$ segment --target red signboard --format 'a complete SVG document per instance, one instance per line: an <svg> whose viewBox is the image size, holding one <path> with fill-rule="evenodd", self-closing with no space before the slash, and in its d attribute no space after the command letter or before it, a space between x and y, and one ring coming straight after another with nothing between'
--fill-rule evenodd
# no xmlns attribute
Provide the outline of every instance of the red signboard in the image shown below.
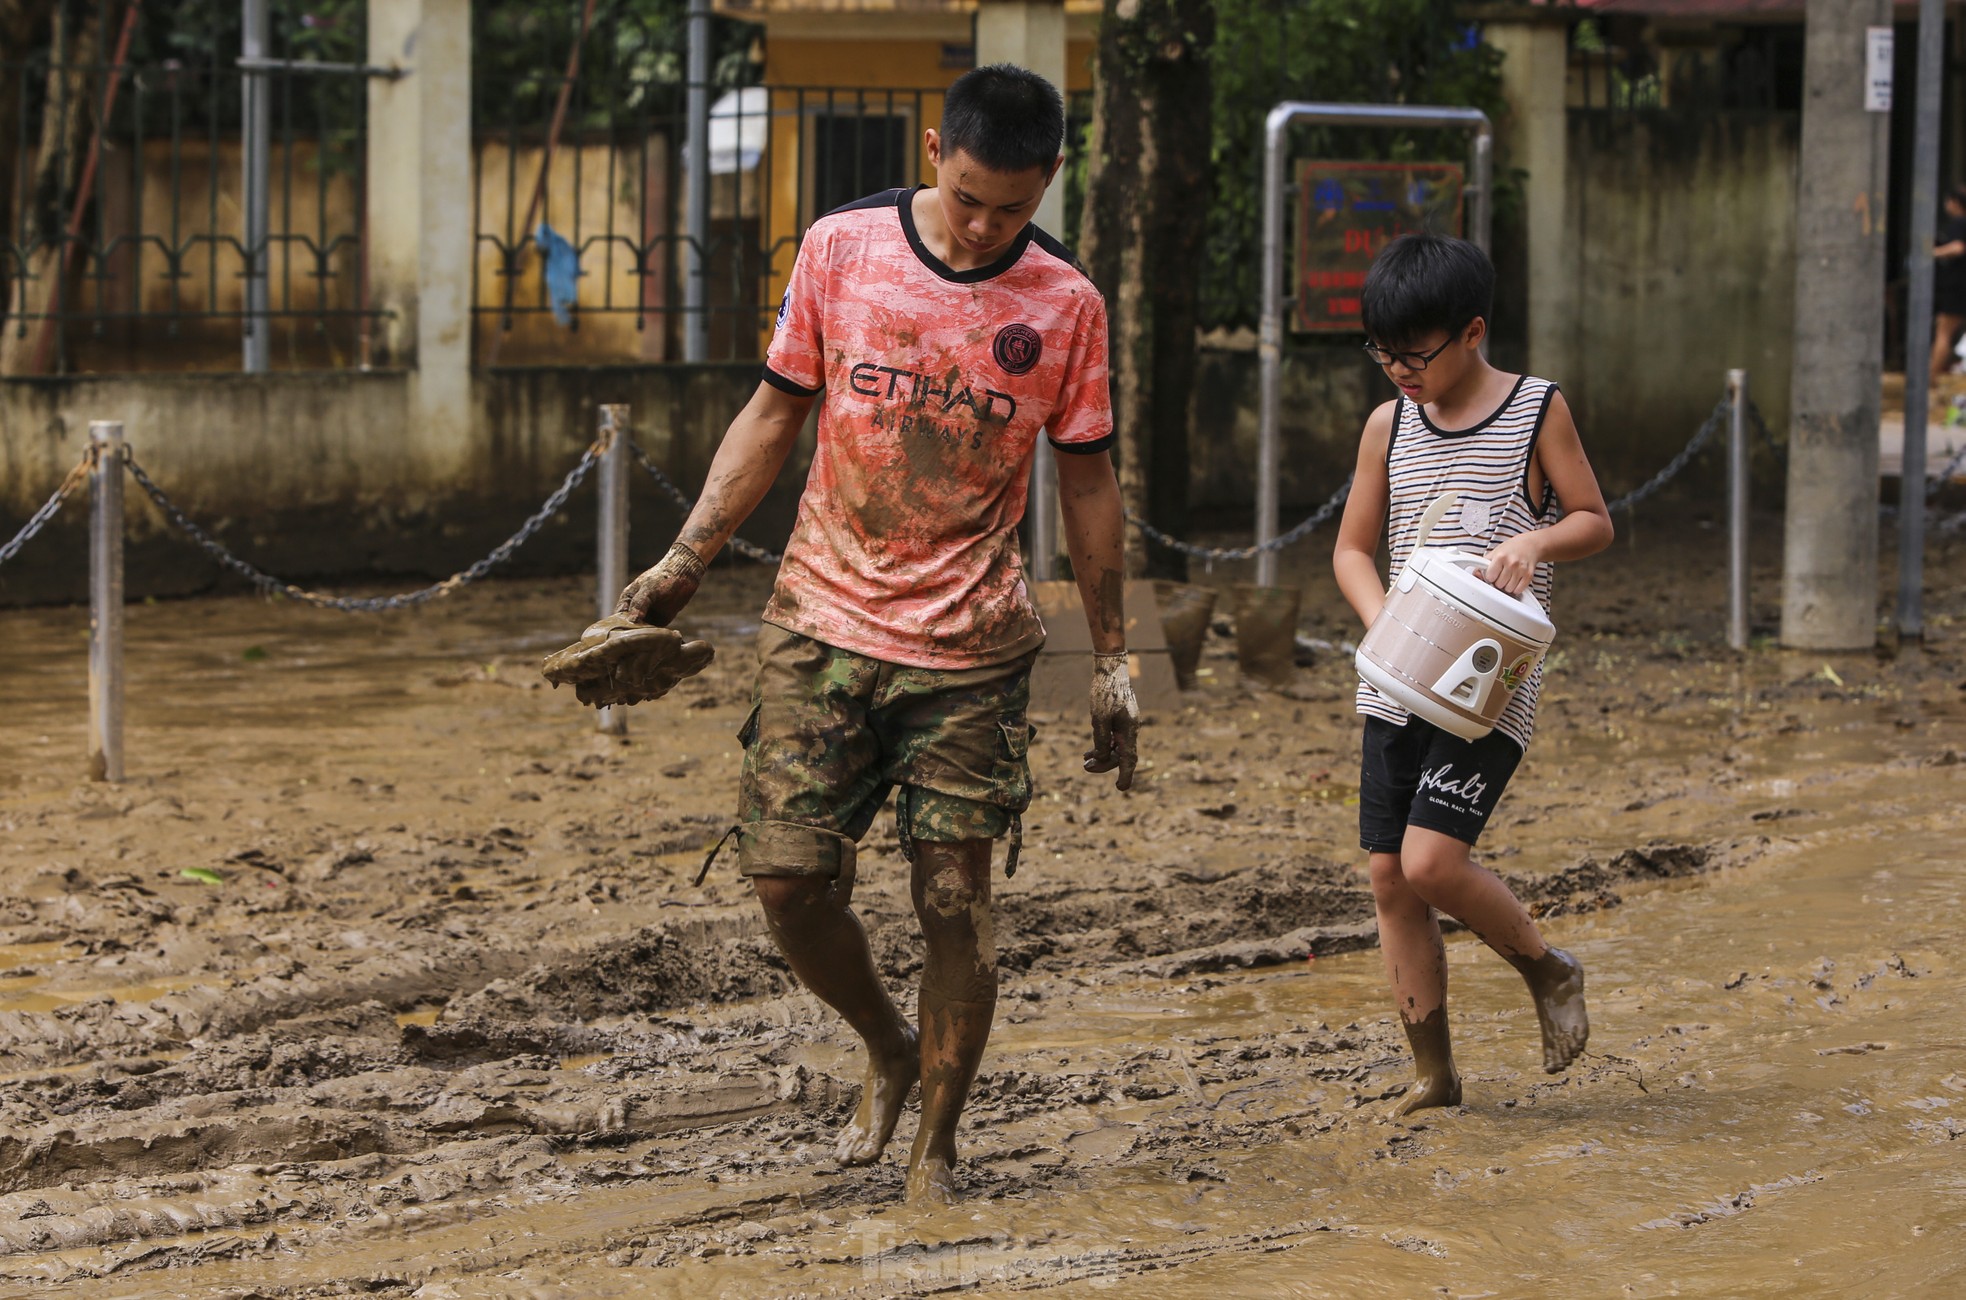
<svg viewBox="0 0 1966 1300"><path fill-rule="evenodd" d="M1460 234L1462 222L1464 169L1453 163L1373 163L1306 160L1297 165L1298 209L1292 326L1299 331L1360 332L1360 295L1368 266L1380 248L1400 234L1422 230Z"/></svg>

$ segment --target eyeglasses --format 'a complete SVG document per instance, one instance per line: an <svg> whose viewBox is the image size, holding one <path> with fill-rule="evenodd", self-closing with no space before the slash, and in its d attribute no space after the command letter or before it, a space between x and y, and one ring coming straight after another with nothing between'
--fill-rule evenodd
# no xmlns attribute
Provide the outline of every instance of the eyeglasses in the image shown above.
<svg viewBox="0 0 1966 1300"><path fill-rule="evenodd" d="M1450 333L1448 339L1430 352L1422 353L1402 352L1382 348L1368 340L1364 345L1364 349L1379 366L1391 366L1397 362L1411 371L1424 371L1429 363L1443 353L1458 337L1458 331Z"/></svg>

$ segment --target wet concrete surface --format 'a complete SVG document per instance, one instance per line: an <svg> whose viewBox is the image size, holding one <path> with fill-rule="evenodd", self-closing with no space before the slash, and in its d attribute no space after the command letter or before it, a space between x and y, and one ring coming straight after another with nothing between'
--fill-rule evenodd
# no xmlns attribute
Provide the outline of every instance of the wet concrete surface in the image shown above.
<svg viewBox="0 0 1966 1300"><path fill-rule="evenodd" d="M588 583L489 583L422 613L363 619L232 597L131 608L128 783L83 782L84 610L0 612L0 1296L746 1296L1030 1291L1171 1295L1952 1295L1966 1287L1966 970L1958 956L1966 909L1956 810L1966 792L1966 547L1934 544L1928 641L1887 654L1831 656L1723 648L1718 536L1694 520L1638 526L1608 555L1559 575L1557 640L1538 737L1477 856L1515 881L1551 938L1588 966L1594 1028L1589 1055L1563 1077L1543 1076L1534 1015L1514 973L1466 935L1450 935L1451 1006L1465 1105L1384 1121L1411 1073L1376 952L1356 833L1356 733L1348 656L1327 652L1282 693L1238 686L1230 642L1210 639L1201 690L1144 729L1141 783L1125 798L1077 770L1082 721L1041 716L1024 868L998 890L1004 997L965 1130L964 1204L925 1212L899 1202L912 1108L881 1165L838 1169L830 1139L852 1111L863 1063L850 1034L789 979L728 861L701 890L688 881L730 814L761 575L719 568L686 619L720 645L720 663L662 703L633 710L625 744L532 673L590 614ZM910 1002L920 952L887 817L869 838L858 892L883 968ZM1335 642L1351 632L1306 552L1306 632Z"/></svg>

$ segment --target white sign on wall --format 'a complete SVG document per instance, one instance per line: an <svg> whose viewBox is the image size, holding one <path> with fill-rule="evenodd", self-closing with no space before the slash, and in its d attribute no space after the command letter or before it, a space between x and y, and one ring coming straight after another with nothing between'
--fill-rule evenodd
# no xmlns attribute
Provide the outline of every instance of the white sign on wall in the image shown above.
<svg viewBox="0 0 1966 1300"><path fill-rule="evenodd" d="M1886 26L1876 26L1867 28L1867 42L1865 76L1865 110L1872 112L1889 113L1892 106L1894 38L1893 28Z"/></svg>

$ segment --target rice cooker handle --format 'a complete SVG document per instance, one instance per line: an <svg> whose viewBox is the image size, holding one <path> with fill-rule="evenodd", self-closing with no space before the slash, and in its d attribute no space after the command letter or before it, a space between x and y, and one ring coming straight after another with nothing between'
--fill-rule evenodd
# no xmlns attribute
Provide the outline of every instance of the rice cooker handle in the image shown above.
<svg viewBox="0 0 1966 1300"><path fill-rule="evenodd" d="M1458 550L1449 550L1440 556L1449 563L1463 566L1471 570L1482 567L1485 557L1474 552ZM1544 615L1543 607L1529 590L1525 590L1510 597L1526 608L1540 615Z"/></svg>

